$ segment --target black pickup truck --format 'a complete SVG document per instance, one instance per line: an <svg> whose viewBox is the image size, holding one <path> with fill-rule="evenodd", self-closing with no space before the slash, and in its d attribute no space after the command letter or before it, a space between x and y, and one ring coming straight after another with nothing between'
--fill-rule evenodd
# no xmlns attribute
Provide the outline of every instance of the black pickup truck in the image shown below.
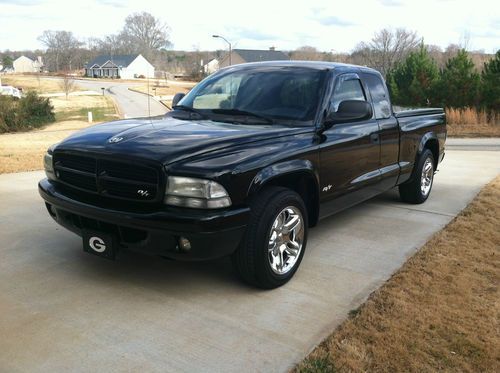
<svg viewBox="0 0 500 373"><path fill-rule="evenodd" d="M446 135L445 115L442 109L423 109L394 112L384 80L378 72L370 68L335 63L286 61L245 64L225 68L203 80L186 95L179 94L174 97L172 111L161 117L121 120L94 126L75 134L49 149L44 159L47 178L40 181L39 191L51 216L61 225L83 237L84 250L111 259L122 249L155 254L179 260L199 260L231 255L236 271L244 281L263 288L274 288L287 282L295 273L305 252L309 228L315 226L322 218L398 186L402 201L421 204L429 197L436 167L443 158Z"/></svg>

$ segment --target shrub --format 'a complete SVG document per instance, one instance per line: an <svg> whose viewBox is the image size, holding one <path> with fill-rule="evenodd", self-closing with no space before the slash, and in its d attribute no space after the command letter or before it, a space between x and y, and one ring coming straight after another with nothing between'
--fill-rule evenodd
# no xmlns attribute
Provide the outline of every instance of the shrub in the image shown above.
<svg viewBox="0 0 500 373"><path fill-rule="evenodd" d="M12 129L16 127L17 113L17 102L12 97L8 96L4 96L0 95L0 133L7 132Z"/></svg>
<svg viewBox="0 0 500 373"><path fill-rule="evenodd" d="M40 97L35 92L31 91L19 100L15 100L11 97L7 96L0 96L0 132L9 132L14 131L27 130L40 127L44 125L55 121L55 117L52 106L49 99Z"/></svg>
<svg viewBox="0 0 500 373"><path fill-rule="evenodd" d="M23 127L39 127L45 124L50 123L55 121L54 109L48 98L39 97L36 93L31 91L19 101L19 116Z"/></svg>

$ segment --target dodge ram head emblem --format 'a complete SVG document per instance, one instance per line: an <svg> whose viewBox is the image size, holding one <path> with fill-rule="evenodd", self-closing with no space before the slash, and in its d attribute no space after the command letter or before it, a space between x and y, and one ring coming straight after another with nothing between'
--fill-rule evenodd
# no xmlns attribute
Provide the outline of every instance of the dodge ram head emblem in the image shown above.
<svg viewBox="0 0 500 373"><path fill-rule="evenodd" d="M142 197L148 197L150 195L148 190L137 190L137 194L141 196Z"/></svg>
<svg viewBox="0 0 500 373"><path fill-rule="evenodd" d="M117 143L123 140L123 137L113 137L107 142L112 143Z"/></svg>

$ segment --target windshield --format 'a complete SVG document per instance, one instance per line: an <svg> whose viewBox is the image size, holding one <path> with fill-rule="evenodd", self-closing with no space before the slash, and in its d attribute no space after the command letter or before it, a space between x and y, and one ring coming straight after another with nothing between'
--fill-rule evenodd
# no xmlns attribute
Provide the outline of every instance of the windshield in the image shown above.
<svg viewBox="0 0 500 373"><path fill-rule="evenodd" d="M269 123L283 123L312 122L315 116L324 79L325 72L320 70L298 67L261 67L250 67L239 70L226 70L209 77L199 84L179 102L178 109L193 109L211 119L222 116L251 116L255 118L267 119Z"/></svg>

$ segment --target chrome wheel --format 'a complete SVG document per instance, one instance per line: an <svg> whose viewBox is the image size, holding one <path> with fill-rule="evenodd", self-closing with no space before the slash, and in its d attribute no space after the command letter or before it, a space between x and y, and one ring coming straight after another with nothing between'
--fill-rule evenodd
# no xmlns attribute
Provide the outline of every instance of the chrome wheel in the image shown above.
<svg viewBox="0 0 500 373"><path fill-rule="evenodd" d="M268 258L272 271L279 275L285 274L291 270L299 259L302 250L304 237L304 220L299 209L293 206L288 206L281 211L276 217L269 233L268 254Z"/></svg>
<svg viewBox="0 0 500 373"><path fill-rule="evenodd" d="M434 171L433 167L433 163L431 159L427 158L424 163L423 168L422 166L421 183L421 192L423 196L427 196L430 192L433 180Z"/></svg>

